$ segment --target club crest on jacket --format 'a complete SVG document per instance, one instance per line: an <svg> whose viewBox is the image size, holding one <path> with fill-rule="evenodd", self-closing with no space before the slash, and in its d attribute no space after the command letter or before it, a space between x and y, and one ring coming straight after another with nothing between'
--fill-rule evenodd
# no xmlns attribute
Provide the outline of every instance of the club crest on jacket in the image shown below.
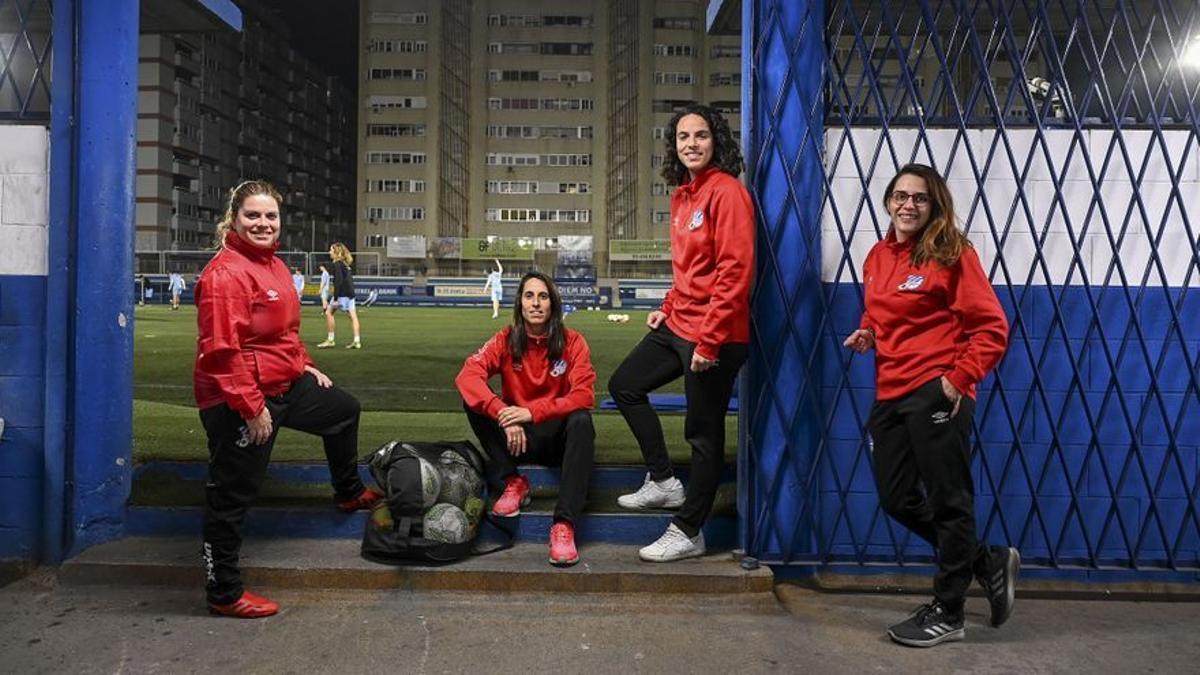
<svg viewBox="0 0 1200 675"><path fill-rule="evenodd" d="M921 275L909 275L905 281L898 286L898 290L904 291L909 290L916 290L923 284L925 277Z"/></svg>
<svg viewBox="0 0 1200 675"><path fill-rule="evenodd" d="M567 367L567 363L564 359L560 359L555 361L550 372L551 377L558 377L565 373Z"/></svg>

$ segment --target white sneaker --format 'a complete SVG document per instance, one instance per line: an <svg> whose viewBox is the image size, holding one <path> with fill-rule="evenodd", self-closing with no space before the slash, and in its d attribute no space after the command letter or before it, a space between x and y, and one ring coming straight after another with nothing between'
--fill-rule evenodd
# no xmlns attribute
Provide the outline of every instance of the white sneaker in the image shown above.
<svg viewBox="0 0 1200 675"><path fill-rule="evenodd" d="M695 538L689 538L685 533L672 523L657 541L639 550L639 556L642 560L650 562L669 562L705 555L705 545L702 531Z"/></svg>
<svg viewBox="0 0 1200 675"><path fill-rule="evenodd" d="M618 504L623 508L636 510L656 508L676 509L683 505L685 498L684 485L674 476L660 482L652 480L647 472L643 485L634 493L618 496Z"/></svg>

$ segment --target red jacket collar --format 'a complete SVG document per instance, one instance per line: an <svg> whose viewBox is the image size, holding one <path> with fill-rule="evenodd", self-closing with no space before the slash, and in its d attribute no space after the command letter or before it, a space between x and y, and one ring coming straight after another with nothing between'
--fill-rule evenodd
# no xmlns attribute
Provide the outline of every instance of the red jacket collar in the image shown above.
<svg viewBox="0 0 1200 675"><path fill-rule="evenodd" d="M679 185L679 189L694 194L704 185L711 180L714 175L720 171L715 165L710 164L693 178Z"/></svg>
<svg viewBox="0 0 1200 675"><path fill-rule="evenodd" d="M902 252L911 250L917 240L916 236L901 243L896 237L894 227L889 226L887 233L884 240L885 244L891 249L897 252Z"/></svg>
<svg viewBox="0 0 1200 675"><path fill-rule="evenodd" d="M226 235L224 243L225 247L232 249L246 257L258 261L265 261L274 256L280 245L278 239L271 248L264 248L256 246L244 240L235 231L231 230Z"/></svg>

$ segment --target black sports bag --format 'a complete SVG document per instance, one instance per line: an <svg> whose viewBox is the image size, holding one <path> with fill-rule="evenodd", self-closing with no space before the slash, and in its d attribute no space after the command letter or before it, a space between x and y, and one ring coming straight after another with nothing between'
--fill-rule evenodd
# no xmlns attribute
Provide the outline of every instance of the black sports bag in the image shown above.
<svg viewBox="0 0 1200 675"><path fill-rule="evenodd" d="M443 564L512 547L513 528L488 516L485 499L484 460L480 451L469 441L405 442L394 440L383 445L368 457L368 469L384 498L373 507L365 525L361 553L364 558L382 564ZM486 549L477 546L481 525L486 519L501 533L503 543Z"/></svg>

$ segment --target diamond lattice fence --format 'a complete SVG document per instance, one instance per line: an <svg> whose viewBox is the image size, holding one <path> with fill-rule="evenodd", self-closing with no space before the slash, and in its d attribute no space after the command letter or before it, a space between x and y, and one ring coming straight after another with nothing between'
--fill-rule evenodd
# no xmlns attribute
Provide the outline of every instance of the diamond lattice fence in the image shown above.
<svg viewBox="0 0 1200 675"><path fill-rule="evenodd" d="M988 541L1018 545L1029 563L1057 567L1193 570L1200 567L1198 444L1200 437L1200 259L1200 4L1193 0L1040 2L1013 0L806 2L747 0L751 68L749 174L760 220L753 338L743 487L748 495L744 526L748 551L765 559L792 562L883 564L928 563L930 550L879 511L863 427L873 399L873 359L849 354L840 341L859 323L862 257L889 227L881 192L898 167L913 160L930 164L948 178L961 224L983 260L1012 327L1008 354L980 389L973 437L979 534Z"/></svg>

